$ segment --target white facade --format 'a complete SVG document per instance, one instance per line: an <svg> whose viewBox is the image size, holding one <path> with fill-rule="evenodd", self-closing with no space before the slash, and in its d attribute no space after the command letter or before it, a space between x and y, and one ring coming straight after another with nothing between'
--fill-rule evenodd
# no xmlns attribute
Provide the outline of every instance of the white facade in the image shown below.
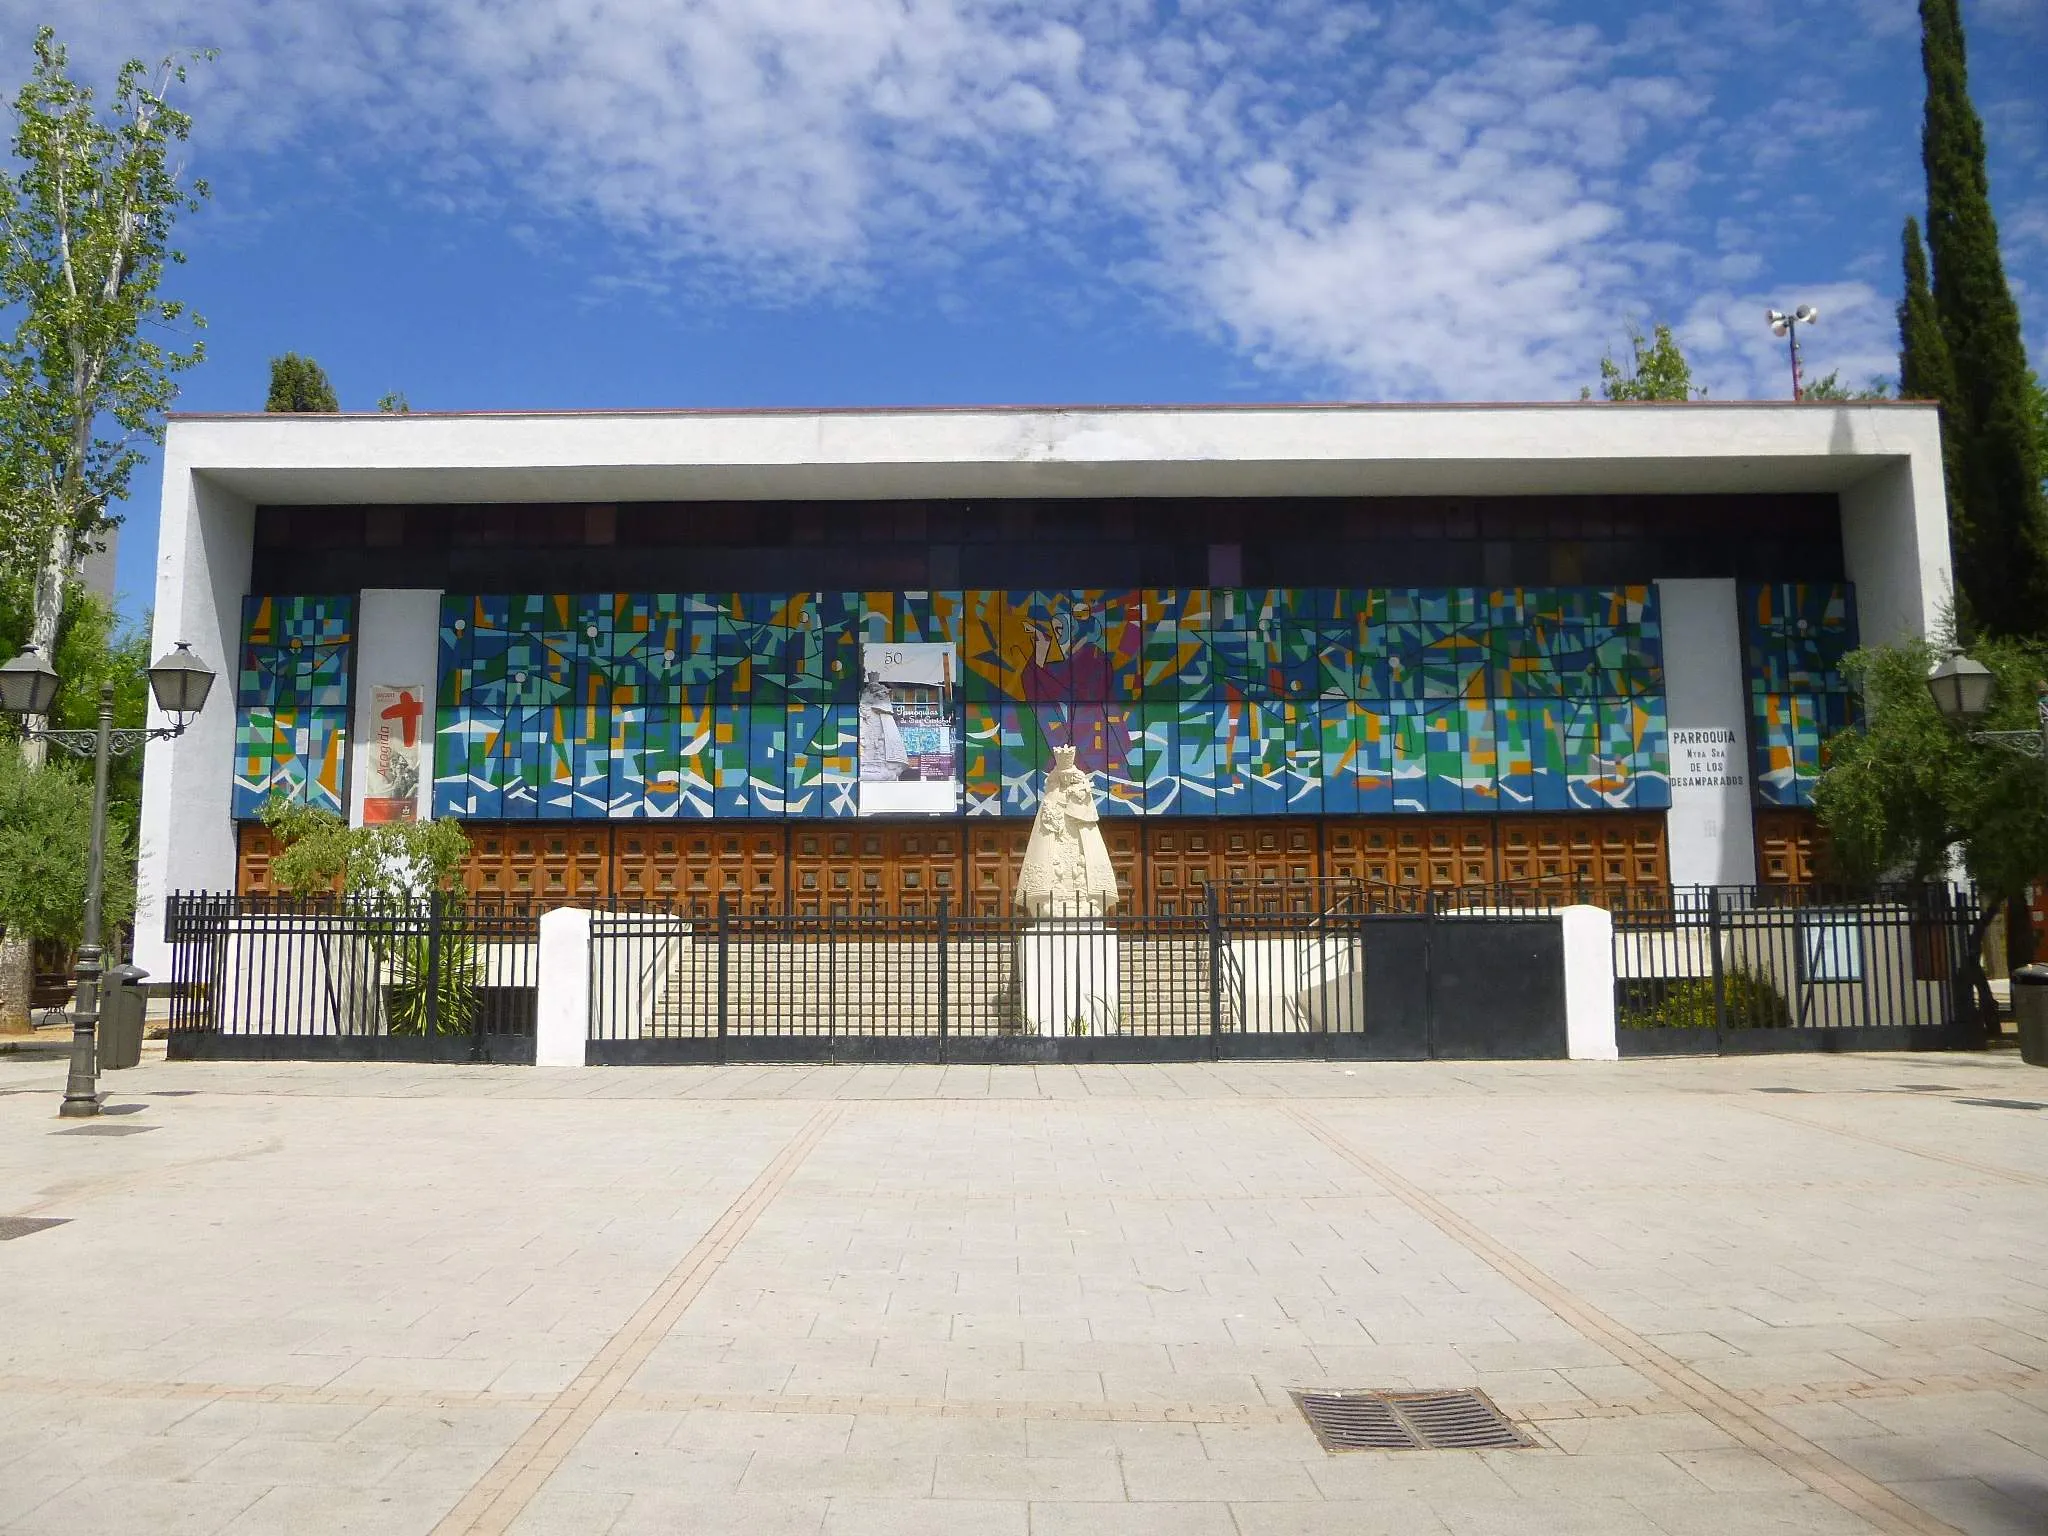
<svg viewBox="0 0 2048 1536"><path fill-rule="evenodd" d="M1693 402L1669 405L1211 407L175 417L167 433L152 651L186 639L223 680L186 736L148 749L141 829L137 962L161 975L169 969L160 929L168 891L233 888L235 856L229 809L234 743L233 678L258 505L405 504L415 516L439 503L988 497L1555 495L1826 492L1840 495L1847 574L1857 589L1861 638L1877 644L1932 630L1951 589L1936 410L1922 405ZM1667 646L1673 726L1717 727L1742 704L1733 609L1699 582L1659 583L1688 640ZM389 590L364 593L362 675L433 684L435 593L407 588L396 565ZM1674 880L1735 881L1752 872L1746 793L1688 798L1673 807L1669 828Z"/></svg>

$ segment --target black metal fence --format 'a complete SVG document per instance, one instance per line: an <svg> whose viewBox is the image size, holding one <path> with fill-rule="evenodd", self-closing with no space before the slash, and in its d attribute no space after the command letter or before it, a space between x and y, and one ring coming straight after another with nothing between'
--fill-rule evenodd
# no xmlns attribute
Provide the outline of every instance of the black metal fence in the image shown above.
<svg viewBox="0 0 2048 1536"><path fill-rule="evenodd" d="M438 897L415 901L176 894L167 903L166 938L173 950L168 1051L172 1057L533 1061L539 979L537 906Z"/></svg>
<svg viewBox="0 0 2048 1536"><path fill-rule="evenodd" d="M601 1063L773 1060L1031 1062L1314 1056L1387 1059L1560 1057L1566 1054L1563 925L1557 914L1577 893L1500 886L1420 893L1350 881L1318 881L1295 890L1219 886L1193 914L1040 919L951 912L758 913L721 906L616 905L592 913L588 976L550 976L549 986L588 989L588 1061ZM176 895L169 901L171 1055L533 1061L540 983L538 906L439 899L415 902ZM1871 892L1723 887L1634 892L1612 906L1618 1046L1623 1054L1970 1047L1982 1039L1970 998L1972 905L1962 893L1922 886Z"/></svg>
<svg viewBox="0 0 2048 1536"><path fill-rule="evenodd" d="M1012 1062L1315 1056L1422 1058L1435 1055L1533 1057L1565 1054L1562 942L1556 918L1513 908L1379 911L1355 889L1321 911L1311 902L1217 902L1195 915L1041 919L952 913L943 902L932 914L760 914L720 908L616 907L593 915L589 1061L600 1062L778 1060Z"/></svg>
<svg viewBox="0 0 2048 1536"><path fill-rule="evenodd" d="M1869 892L1820 887L1678 888L1614 913L1617 1042L1623 1056L1704 1052L1743 1054L1782 1051L1965 1048L1980 1044L1982 1031L1968 993L1976 961L1969 950L1975 908L1966 894L1945 887L1903 885Z"/></svg>

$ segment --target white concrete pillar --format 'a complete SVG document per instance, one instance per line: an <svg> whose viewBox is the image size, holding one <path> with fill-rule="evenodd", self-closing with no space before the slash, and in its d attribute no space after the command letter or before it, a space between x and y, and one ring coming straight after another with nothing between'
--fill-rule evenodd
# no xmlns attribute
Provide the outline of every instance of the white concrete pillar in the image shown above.
<svg viewBox="0 0 2048 1536"><path fill-rule="evenodd" d="M1718 578L1658 581L1669 734L1671 808L1667 817L1669 879L1674 886L1755 884L1756 870L1751 798L1747 687L1738 593L1735 580Z"/></svg>
<svg viewBox="0 0 2048 1536"><path fill-rule="evenodd" d="M231 817L242 600L248 590L254 537L254 507L169 457L164 474L151 647L152 660L183 640L217 676L205 706L179 738L151 743L146 749L139 833L135 961L160 981L170 977L172 954L163 940L164 902L171 889L232 891L236 882L236 844ZM168 724L151 705L149 724Z"/></svg>
<svg viewBox="0 0 2048 1536"><path fill-rule="evenodd" d="M403 718L381 719L378 689L403 689L412 694L421 711L414 721L419 768L415 805L418 821L432 818L436 699L441 591L421 589L365 589L359 597L354 664L355 701L351 725L349 815L351 826L365 823L364 802L371 786L372 769L389 733L393 746L402 746Z"/></svg>
<svg viewBox="0 0 2048 1536"><path fill-rule="evenodd" d="M1618 1060L1613 917L1607 910L1587 904L1562 909L1568 1056L1574 1060Z"/></svg>
<svg viewBox="0 0 2048 1536"><path fill-rule="evenodd" d="M1953 594L1951 555L1938 423L1933 410L1875 413L1896 456L1844 490L1840 498L1845 574L1855 588L1859 643L1885 645L1934 633Z"/></svg>
<svg viewBox="0 0 2048 1536"><path fill-rule="evenodd" d="M545 912L539 922L536 1066L584 1066L590 1030L591 954L592 912L583 909L559 908Z"/></svg>

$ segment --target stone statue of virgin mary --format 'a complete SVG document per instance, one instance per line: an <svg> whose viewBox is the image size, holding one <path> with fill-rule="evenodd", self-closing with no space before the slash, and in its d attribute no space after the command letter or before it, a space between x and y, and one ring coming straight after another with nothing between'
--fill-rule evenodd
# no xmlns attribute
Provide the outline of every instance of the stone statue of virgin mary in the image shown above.
<svg viewBox="0 0 2048 1536"><path fill-rule="evenodd" d="M1031 917L1100 917L1114 909L1119 889L1100 828L1092 777L1076 766L1072 746L1056 747L1014 895L1018 907Z"/></svg>

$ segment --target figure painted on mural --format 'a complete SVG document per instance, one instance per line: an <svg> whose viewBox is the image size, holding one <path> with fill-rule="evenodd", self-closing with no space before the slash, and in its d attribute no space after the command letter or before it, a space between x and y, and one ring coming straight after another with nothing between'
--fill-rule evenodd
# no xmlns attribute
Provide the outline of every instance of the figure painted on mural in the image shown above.
<svg viewBox="0 0 2048 1536"><path fill-rule="evenodd" d="M1048 772L1015 894L1016 905L1031 917L1099 917L1114 909L1120 893L1100 827L1092 776L1077 766L1073 747L1055 748L1053 765Z"/></svg>
<svg viewBox="0 0 2048 1536"><path fill-rule="evenodd" d="M896 716L892 689L876 673L869 671L858 702L859 738L859 775L865 782L894 782L903 778L910 759Z"/></svg>
<svg viewBox="0 0 2048 1536"><path fill-rule="evenodd" d="M1055 612L1049 620L1029 620L1026 626L1032 637L1032 656L1021 672L1022 697L1041 708L1040 718L1048 733L1047 746L1059 747L1063 733L1083 771L1128 776L1131 748L1128 709L1116 701L1114 661L1101 644L1099 626L1090 634L1092 613L1085 603Z"/></svg>

